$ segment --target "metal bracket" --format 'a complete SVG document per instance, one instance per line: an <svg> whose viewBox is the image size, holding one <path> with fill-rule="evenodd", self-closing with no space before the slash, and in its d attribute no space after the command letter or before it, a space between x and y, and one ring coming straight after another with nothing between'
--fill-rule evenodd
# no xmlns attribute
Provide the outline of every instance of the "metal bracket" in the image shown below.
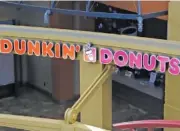
<svg viewBox="0 0 180 131"><path fill-rule="evenodd" d="M72 107L67 109L64 116L65 121L69 124L72 124L76 122L78 115L81 110L87 101L91 99L92 97L99 88L101 86L98 86L99 84L104 83L104 82L115 69L114 66L110 65L106 65L102 72L98 76L88 88L84 92Z"/></svg>
<svg viewBox="0 0 180 131"><path fill-rule="evenodd" d="M137 18L138 24L138 32L143 32L143 20L142 16L140 16Z"/></svg>
<svg viewBox="0 0 180 131"><path fill-rule="evenodd" d="M137 2L137 8L138 6L137 11L138 15L137 19L138 25L138 32L143 32L143 21L141 7L141 1L139 0Z"/></svg>
<svg viewBox="0 0 180 131"><path fill-rule="evenodd" d="M55 1L51 1L51 8L47 10L46 11L44 14L44 22L45 24L49 24L49 16L53 14L52 13L51 9L55 7L56 2Z"/></svg>
<svg viewBox="0 0 180 131"><path fill-rule="evenodd" d="M86 6L86 12L89 12L90 10L91 0L88 0Z"/></svg>

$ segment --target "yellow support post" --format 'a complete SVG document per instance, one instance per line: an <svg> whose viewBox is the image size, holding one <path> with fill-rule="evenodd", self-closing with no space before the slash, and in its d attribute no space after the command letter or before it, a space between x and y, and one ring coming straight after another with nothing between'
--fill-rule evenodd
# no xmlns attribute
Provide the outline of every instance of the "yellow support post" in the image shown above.
<svg viewBox="0 0 180 131"><path fill-rule="evenodd" d="M104 83L109 77L114 70L115 68L111 65L106 65L102 72L99 74L98 75L86 90L82 93L80 97L71 108L68 108L65 113L64 120L65 118L66 123L71 124L75 123L77 121L77 117L80 112L83 108L88 102L90 100L91 100L94 95L99 89L101 86L100 85Z"/></svg>
<svg viewBox="0 0 180 131"><path fill-rule="evenodd" d="M86 104L83 108L81 112L81 122L83 123L90 124L90 125L110 130L112 129L112 79L111 74L108 79L104 82L94 95ZM103 65L99 63L91 64L93 63L88 63L83 61L82 55L81 54L80 66L80 94L84 94L83 93L90 85L99 74L103 71L104 65Z"/></svg>
<svg viewBox="0 0 180 131"><path fill-rule="evenodd" d="M179 103L180 97L180 84L179 79L180 81L180 76L174 76L170 74L167 71L166 75L165 86L165 96L164 113L164 119L175 120L180 120L180 101ZM179 37L180 29L180 15L178 15L178 13L180 10L180 2L178 1L171 1L169 2L168 17L168 39L171 40L180 41L180 35ZM167 129L164 131L179 131L179 129Z"/></svg>

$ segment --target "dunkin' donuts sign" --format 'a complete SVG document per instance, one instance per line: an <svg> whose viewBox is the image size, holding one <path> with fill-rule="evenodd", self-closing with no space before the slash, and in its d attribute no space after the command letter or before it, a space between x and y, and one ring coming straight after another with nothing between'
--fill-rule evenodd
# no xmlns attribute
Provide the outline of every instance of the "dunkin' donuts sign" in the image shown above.
<svg viewBox="0 0 180 131"><path fill-rule="evenodd" d="M170 57L162 55L156 55L139 52L132 51L120 50L113 51L112 49L106 48L99 48L99 49L95 47L91 44L89 43L83 46L79 44L71 44L64 42L52 43L54 42L44 41L33 40L17 39L13 40L9 39L1 39L0 42L0 53L11 53L13 52L19 55L24 55L24 54L48 57L52 57L58 58L75 60L78 53L82 52L83 50L83 57L84 61L94 63L98 61L102 64L108 64L113 63L119 67L128 66L132 68L145 69L149 71L151 71L155 70L158 65L159 67L159 71L162 73L166 72L166 69L170 74L175 75L179 75L180 73L180 61L178 58L174 57Z"/></svg>

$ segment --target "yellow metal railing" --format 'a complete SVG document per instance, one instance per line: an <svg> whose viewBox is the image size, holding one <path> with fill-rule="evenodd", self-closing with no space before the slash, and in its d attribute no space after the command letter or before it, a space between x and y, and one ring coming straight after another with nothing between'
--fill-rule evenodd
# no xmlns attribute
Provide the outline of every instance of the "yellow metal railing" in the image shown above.
<svg viewBox="0 0 180 131"><path fill-rule="evenodd" d="M31 117L25 116L20 116L12 115L0 114L0 126L4 127L8 127L12 128L21 129L32 131L108 131L103 129L102 129L88 125L82 124L77 122L73 124L70 125L65 123L65 121L59 120L40 118Z"/></svg>
<svg viewBox="0 0 180 131"><path fill-rule="evenodd" d="M82 62L81 55L79 55L80 65L81 65L80 72L85 76L86 69L92 67L92 69L88 69L88 75L90 75L85 78L81 77L81 82L85 82L80 86L80 90L84 90L79 100L70 108L66 111L65 116L65 121L40 118L28 117L23 116L7 115L0 114L0 126L4 126L9 127L34 131L87 131L105 131L102 129L91 126L86 125L76 122L77 116L83 107L84 106L92 108L90 109L86 108L88 113L88 111L92 109L96 114L94 115L104 116L100 118L94 118L89 115L82 121L90 121L92 124L97 119L102 121L97 124L97 126L106 127L111 121L110 117L104 117L106 114L112 111L106 108L110 108L110 104L105 107L106 100L109 99L111 94L107 88L102 88L102 86L107 87L111 84L105 82L108 77L112 71L113 66L108 66L102 67L101 63L89 64L85 64ZM158 54L165 54L171 56L180 56L180 42L174 41L169 41L153 39L132 37L126 36L121 36L109 34L105 34L89 32L79 31L64 30L35 27L30 27L12 26L0 25L0 38L20 39L39 40L49 41L56 42L63 41L72 44L78 43L83 45L89 42L93 43L97 47L110 48L114 50L118 50L121 48L129 50L135 50L144 52L148 52ZM90 106L93 102L101 108L98 111L93 109L94 107ZM94 94L99 95L96 99L91 100L90 105L89 102L90 99ZM93 78L97 78L92 82L87 81ZM109 121L104 121L104 119L109 119ZM84 116L86 112L82 111ZM101 111L105 109L105 113ZM93 76L92 74L97 74ZM101 88L96 88L101 86ZM86 89L83 87L88 87Z"/></svg>

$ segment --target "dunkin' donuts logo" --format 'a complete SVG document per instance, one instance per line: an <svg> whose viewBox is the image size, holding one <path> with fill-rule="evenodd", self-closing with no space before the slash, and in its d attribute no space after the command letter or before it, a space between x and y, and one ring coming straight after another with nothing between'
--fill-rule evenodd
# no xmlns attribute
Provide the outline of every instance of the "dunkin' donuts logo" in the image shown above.
<svg viewBox="0 0 180 131"><path fill-rule="evenodd" d="M119 67L128 66L132 68L145 69L149 71L151 71L155 70L157 66L159 66L159 70L162 74L163 73L167 71L171 74L174 75L179 75L180 73L180 62L179 58L174 57L170 57L162 55L147 54L147 53L138 52L126 50L117 50L113 51L112 49L106 48L99 48L95 47L90 43L87 44L83 46L79 44L75 44L64 42L56 42L56 43L49 41L32 40L18 39L0 39L0 53L11 53L13 52L19 55L25 55L23 54L41 56L55 58L68 59L75 60L78 54L82 51L83 51L83 58L85 62L89 62L94 63L98 61L102 64L111 64L113 63Z"/></svg>

